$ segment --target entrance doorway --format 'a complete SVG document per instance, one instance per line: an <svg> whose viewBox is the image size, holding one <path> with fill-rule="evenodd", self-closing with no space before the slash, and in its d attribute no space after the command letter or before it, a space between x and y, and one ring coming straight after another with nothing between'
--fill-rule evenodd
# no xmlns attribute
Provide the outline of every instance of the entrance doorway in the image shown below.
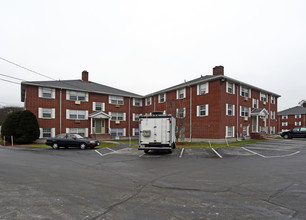
<svg viewBox="0 0 306 220"><path fill-rule="evenodd" d="M105 120L103 119L95 119L94 122L95 133L98 134L105 134Z"/></svg>

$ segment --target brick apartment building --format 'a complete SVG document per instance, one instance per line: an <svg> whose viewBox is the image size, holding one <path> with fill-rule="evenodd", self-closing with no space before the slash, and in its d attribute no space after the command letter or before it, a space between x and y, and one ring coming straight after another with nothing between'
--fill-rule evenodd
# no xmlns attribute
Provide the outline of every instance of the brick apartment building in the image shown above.
<svg viewBox="0 0 306 220"><path fill-rule="evenodd" d="M213 74L204 76L145 96L140 95L88 81L88 72L82 71L82 80L48 81L22 82L21 87L21 99L25 104L25 108L31 111L37 116L41 131L41 138L52 136L61 133L78 133L86 137L107 138L111 136L131 137L138 136L138 118L140 114L148 114L154 111L162 111L166 114L173 114L177 119L177 135L180 141L197 141L211 139L234 139L246 137L257 138L265 134L275 134L277 127L277 100L280 96L276 94L225 76L223 66L213 67Z"/></svg>
<svg viewBox="0 0 306 220"><path fill-rule="evenodd" d="M278 112L278 130L281 131L290 130L296 127L306 126L306 101L302 100L304 101L299 102L300 106L296 106L282 111Z"/></svg>

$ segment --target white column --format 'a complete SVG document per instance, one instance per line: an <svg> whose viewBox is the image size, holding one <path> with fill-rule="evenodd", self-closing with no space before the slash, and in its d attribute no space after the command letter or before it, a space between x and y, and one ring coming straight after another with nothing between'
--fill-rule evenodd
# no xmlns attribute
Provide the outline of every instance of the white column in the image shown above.
<svg viewBox="0 0 306 220"><path fill-rule="evenodd" d="M91 117L91 125L90 130L90 134L92 134L92 130L94 129L92 129L93 123L93 119Z"/></svg>

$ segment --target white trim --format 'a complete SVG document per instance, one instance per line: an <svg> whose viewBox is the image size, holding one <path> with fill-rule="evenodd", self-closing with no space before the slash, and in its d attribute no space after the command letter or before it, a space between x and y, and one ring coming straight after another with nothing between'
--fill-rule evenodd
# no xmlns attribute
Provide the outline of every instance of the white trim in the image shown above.
<svg viewBox="0 0 306 220"><path fill-rule="evenodd" d="M123 116L123 121L126 121L126 113L124 111Z"/></svg>
<svg viewBox="0 0 306 220"><path fill-rule="evenodd" d="M66 109L66 119L70 119L69 109Z"/></svg>
<svg viewBox="0 0 306 220"><path fill-rule="evenodd" d="M69 133L69 128L66 128L66 133Z"/></svg>
<svg viewBox="0 0 306 220"><path fill-rule="evenodd" d="M70 100L70 91L68 90L66 90L66 100Z"/></svg>
<svg viewBox="0 0 306 220"><path fill-rule="evenodd" d="M52 117L50 118L55 119L55 108L52 108L51 113L52 111L51 116Z"/></svg>
<svg viewBox="0 0 306 220"><path fill-rule="evenodd" d="M126 128L123 128L123 136L126 136Z"/></svg>
<svg viewBox="0 0 306 220"><path fill-rule="evenodd" d="M200 117L200 106L197 106L197 117Z"/></svg>
<svg viewBox="0 0 306 220"><path fill-rule="evenodd" d="M85 137L88 137L88 128L85 128Z"/></svg>
<svg viewBox="0 0 306 220"><path fill-rule="evenodd" d="M43 138L43 128L39 128L40 132L40 134L39 138Z"/></svg>
<svg viewBox="0 0 306 220"><path fill-rule="evenodd" d="M92 105L92 110L95 111L96 111L96 102L93 102Z"/></svg>
<svg viewBox="0 0 306 220"><path fill-rule="evenodd" d="M42 108L38 108L38 118L43 118L42 112Z"/></svg>
<svg viewBox="0 0 306 220"><path fill-rule="evenodd" d="M88 120L88 110L85 110L85 120ZM82 111L82 110L81 109L81 111Z"/></svg>
<svg viewBox="0 0 306 220"><path fill-rule="evenodd" d="M42 87L38 87L38 97L42 98L43 97L42 92Z"/></svg>

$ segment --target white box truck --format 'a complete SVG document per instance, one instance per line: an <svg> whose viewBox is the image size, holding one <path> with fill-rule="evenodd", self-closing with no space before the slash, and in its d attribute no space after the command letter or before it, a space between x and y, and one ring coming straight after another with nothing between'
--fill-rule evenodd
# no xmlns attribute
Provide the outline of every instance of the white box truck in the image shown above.
<svg viewBox="0 0 306 220"><path fill-rule="evenodd" d="M144 150L145 153L147 153L151 150L162 150L167 152L172 153L172 150L176 148L176 137L175 135L176 119L170 115L165 115L161 112L153 112L152 115L139 116L139 150Z"/></svg>

